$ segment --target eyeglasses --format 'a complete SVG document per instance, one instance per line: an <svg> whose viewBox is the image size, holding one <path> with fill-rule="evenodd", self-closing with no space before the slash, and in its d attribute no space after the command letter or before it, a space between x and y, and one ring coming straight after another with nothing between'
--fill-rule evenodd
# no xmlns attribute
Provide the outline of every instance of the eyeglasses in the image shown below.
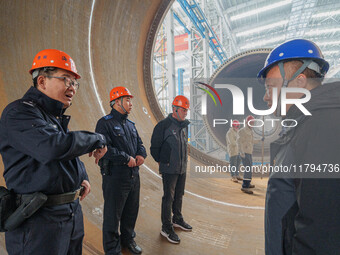
<svg viewBox="0 0 340 255"><path fill-rule="evenodd" d="M68 77L64 77L50 76L46 76L44 77L51 78L63 79L66 87L69 88L72 86L76 89L74 90L78 90L80 85L76 80L73 80Z"/></svg>

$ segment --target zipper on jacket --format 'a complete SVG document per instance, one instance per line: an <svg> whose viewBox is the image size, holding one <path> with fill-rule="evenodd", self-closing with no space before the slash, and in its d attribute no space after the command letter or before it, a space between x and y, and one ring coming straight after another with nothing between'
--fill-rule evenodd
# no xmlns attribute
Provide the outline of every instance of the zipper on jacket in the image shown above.
<svg viewBox="0 0 340 255"><path fill-rule="evenodd" d="M182 146L183 148L182 141L182 133L183 129L180 129L179 135L180 145L180 160L181 158L180 163L180 171L182 171L183 157L183 150Z"/></svg>

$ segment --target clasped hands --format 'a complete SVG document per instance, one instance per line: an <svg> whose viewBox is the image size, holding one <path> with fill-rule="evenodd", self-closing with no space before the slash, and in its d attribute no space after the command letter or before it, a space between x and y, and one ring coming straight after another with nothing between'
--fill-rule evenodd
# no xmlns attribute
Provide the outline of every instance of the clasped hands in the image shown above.
<svg viewBox="0 0 340 255"><path fill-rule="evenodd" d="M144 157L143 157L139 155L137 155L136 158L132 158L134 157L130 156L130 161L129 159L128 166L130 167L134 167L142 165L144 162Z"/></svg>

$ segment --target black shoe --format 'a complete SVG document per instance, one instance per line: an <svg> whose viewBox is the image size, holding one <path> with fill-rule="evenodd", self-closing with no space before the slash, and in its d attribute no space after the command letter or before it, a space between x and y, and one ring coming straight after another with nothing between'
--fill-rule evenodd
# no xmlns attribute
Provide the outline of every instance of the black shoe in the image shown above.
<svg viewBox="0 0 340 255"><path fill-rule="evenodd" d="M175 232L173 228L172 226L170 229L164 229L163 227L160 233L162 236L166 237L169 242L172 243L176 244L180 243L180 239L176 233Z"/></svg>
<svg viewBox="0 0 340 255"><path fill-rule="evenodd" d="M231 179L231 181L236 182L234 183L238 183L237 177L235 176L234 175Z"/></svg>
<svg viewBox="0 0 340 255"><path fill-rule="evenodd" d="M241 188L241 192L242 191L247 194L253 194L253 191L250 190L250 188Z"/></svg>
<svg viewBox="0 0 340 255"><path fill-rule="evenodd" d="M126 249L127 247L131 253L136 254L141 254L142 252L142 251L141 247L138 246L134 240L133 240L128 244L126 245Z"/></svg>
<svg viewBox="0 0 340 255"><path fill-rule="evenodd" d="M192 231L192 227L188 224L182 219L182 220L177 221L173 220L173 226L176 227L180 228L185 231Z"/></svg>

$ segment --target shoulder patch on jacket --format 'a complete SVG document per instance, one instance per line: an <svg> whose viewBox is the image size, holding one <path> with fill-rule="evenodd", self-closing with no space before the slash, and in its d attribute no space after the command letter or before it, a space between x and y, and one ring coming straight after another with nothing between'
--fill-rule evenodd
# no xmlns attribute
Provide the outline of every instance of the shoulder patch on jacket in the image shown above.
<svg viewBox="0 0 340 255"><path fill-rule="evenodd" d="M36 104L32 101L22 101L22 103L28 105L32 107L35 107Z"/></svg>
<svg viewBox="0 0 340 255"><path fill-rule="evenodd" d="M106 121L107 120L112 119L114 117L110 114L103 117Z"/></svg>

